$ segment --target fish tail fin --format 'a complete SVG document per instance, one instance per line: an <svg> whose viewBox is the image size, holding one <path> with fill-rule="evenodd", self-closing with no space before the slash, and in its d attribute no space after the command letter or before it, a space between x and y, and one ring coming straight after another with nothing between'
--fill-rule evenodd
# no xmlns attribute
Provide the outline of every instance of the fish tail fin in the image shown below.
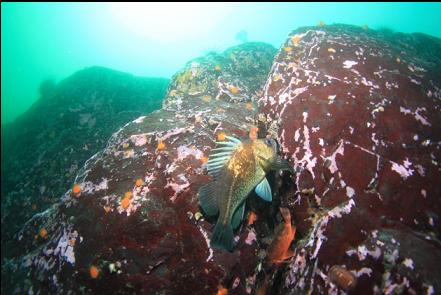
<svg viewBox="0 0 441 295"><path fill-rule="evenodd" d="M224 249L230 251L233 249L233 229L231 225L232 224L224 224L220 222L218 222L215 227L214 230L211 240L211 246L215 248Z"/></svg>

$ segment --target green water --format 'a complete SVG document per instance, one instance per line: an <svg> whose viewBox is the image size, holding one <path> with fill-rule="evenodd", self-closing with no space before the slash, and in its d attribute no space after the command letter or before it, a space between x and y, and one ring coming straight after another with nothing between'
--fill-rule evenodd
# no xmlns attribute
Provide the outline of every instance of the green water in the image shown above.
<svg viewBox="0 0 441 295"><path fill-rule="evenodd" d="M41 81L47 79L60 80L87 66L97 65L131 73L139 76L170 77L189 60L212 50L221 50L245 41L261 41L269 43L278 48L290 31L300 26L316 25L320 20L326 24L339 23L366 25L373 29L385 28L405 33L420 32L440 37L439 22L441 11L441 3L290 3L192 4L178 7L174 4L149 5L145 3L133 8L126 4L70 3L53 4L49 3L1 3L1 123L10 122L30 107L39 97L38 91Z"/></svg>

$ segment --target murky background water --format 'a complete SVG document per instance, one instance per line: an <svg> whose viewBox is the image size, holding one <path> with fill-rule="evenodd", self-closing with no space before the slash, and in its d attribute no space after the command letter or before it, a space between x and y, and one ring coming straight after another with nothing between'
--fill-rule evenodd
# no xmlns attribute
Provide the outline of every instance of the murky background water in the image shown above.
<svg viewBox="0 0 441 295"><path fill-rule="evenodd" d="M441 3L298 3L186 4L135 4L64 3L60 4L44 3L1 3L1 123L10 122L30 107L39 97L39 85L45 79L60 80L87 66L97 65L131 73L135 75L169 78L189 60L213 50L219 52L231 46L247 41L262 41L279 48L289 32L301 26L315 25L319 22L364 25L374 29L385 28L405 33L420 32L440 37L439 18L441 11Z"/></svg>

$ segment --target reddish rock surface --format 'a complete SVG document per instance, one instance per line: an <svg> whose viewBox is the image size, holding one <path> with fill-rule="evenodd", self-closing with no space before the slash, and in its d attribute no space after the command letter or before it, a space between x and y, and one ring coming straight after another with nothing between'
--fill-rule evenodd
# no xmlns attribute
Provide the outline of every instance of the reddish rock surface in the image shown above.
<svg viewBox="0 0 441 295"><path fill-rule="evenodd" d="M278 53L269 76L264 95L260 101L261 117L278 138L283 152L299 172L296 176L297 192L287 196L300 235L295 244L297 255L286 268L277 273L283 284L275 286L278 294L320 293L337 294L337 285L329 283L328 270L335 265L344 266L359 278L354 294L434 294L441 291L441 273L437 266L441 265L440 221L441 169L441 44L441 40L418 34L408 35L374 31L348 26L330 26L321 28L304 28L293 32Z"/></svg>
<svg viewBox="0 0 441 295"><path fill-rule="evenodd" d="M105 149L91 157L80 170L75 180L82 190L78 195L68 190L60 203L30 219L19 233L16 252L25 254L14 259L5 260L2 265L2 292L11 293L30 292L48 294L80 293L109 294L215 294L220 283L240 294L252 289L252 277L258 260L256 243L252 238L251 229L245 226L238 235L239 241L235 253L214 251L208 246L212 225L200 215L196 193L199 187L210 180L202 167L218 133L223 132L245 138L254 121L255 108L252 103L260 95L276 50L267 44L248 43L219 54L213 54L192 61L173 77L163 109L137 119L125 125L110 138ZM234 278L238 283L232 289Z"/></svg>

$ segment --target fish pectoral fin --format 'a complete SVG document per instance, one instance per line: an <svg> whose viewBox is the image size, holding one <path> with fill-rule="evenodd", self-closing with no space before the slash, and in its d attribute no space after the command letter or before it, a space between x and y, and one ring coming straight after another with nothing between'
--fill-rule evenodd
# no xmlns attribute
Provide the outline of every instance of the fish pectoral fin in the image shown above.
<svg viewBox="0 0 441 295"><path fill-rule="evenodd" d="M232 218L232 223L231 221L232 227L234 229L238 228L240 224L243 219L245 210L245 201L244 201L235 212Z"/></svg>
<svg viewBox="0 0 441 295"><path fill-rule="evenodd" d="M204 212L205 213L210 216L214 216L218 214L219 210L216 197L215 183L211 182L203 186L199 189L198 194L199 202L200 206Z"/></svg>
<svg viewBox="0 0 441 295"><path fill-rule="evenodd" d="M289 171L293 174L294 174L294 170L292 166L285 160L279 158L270 166L271 170L282 170Z"/></svg>
<svg viewBox="0 0 441 295"><path fill-rule="evenodd" d="M268 202L271 202L272 200L272 195L271 188L266 178L266 177L256 186L255 190L256 194L264 200Z"/></svg>

